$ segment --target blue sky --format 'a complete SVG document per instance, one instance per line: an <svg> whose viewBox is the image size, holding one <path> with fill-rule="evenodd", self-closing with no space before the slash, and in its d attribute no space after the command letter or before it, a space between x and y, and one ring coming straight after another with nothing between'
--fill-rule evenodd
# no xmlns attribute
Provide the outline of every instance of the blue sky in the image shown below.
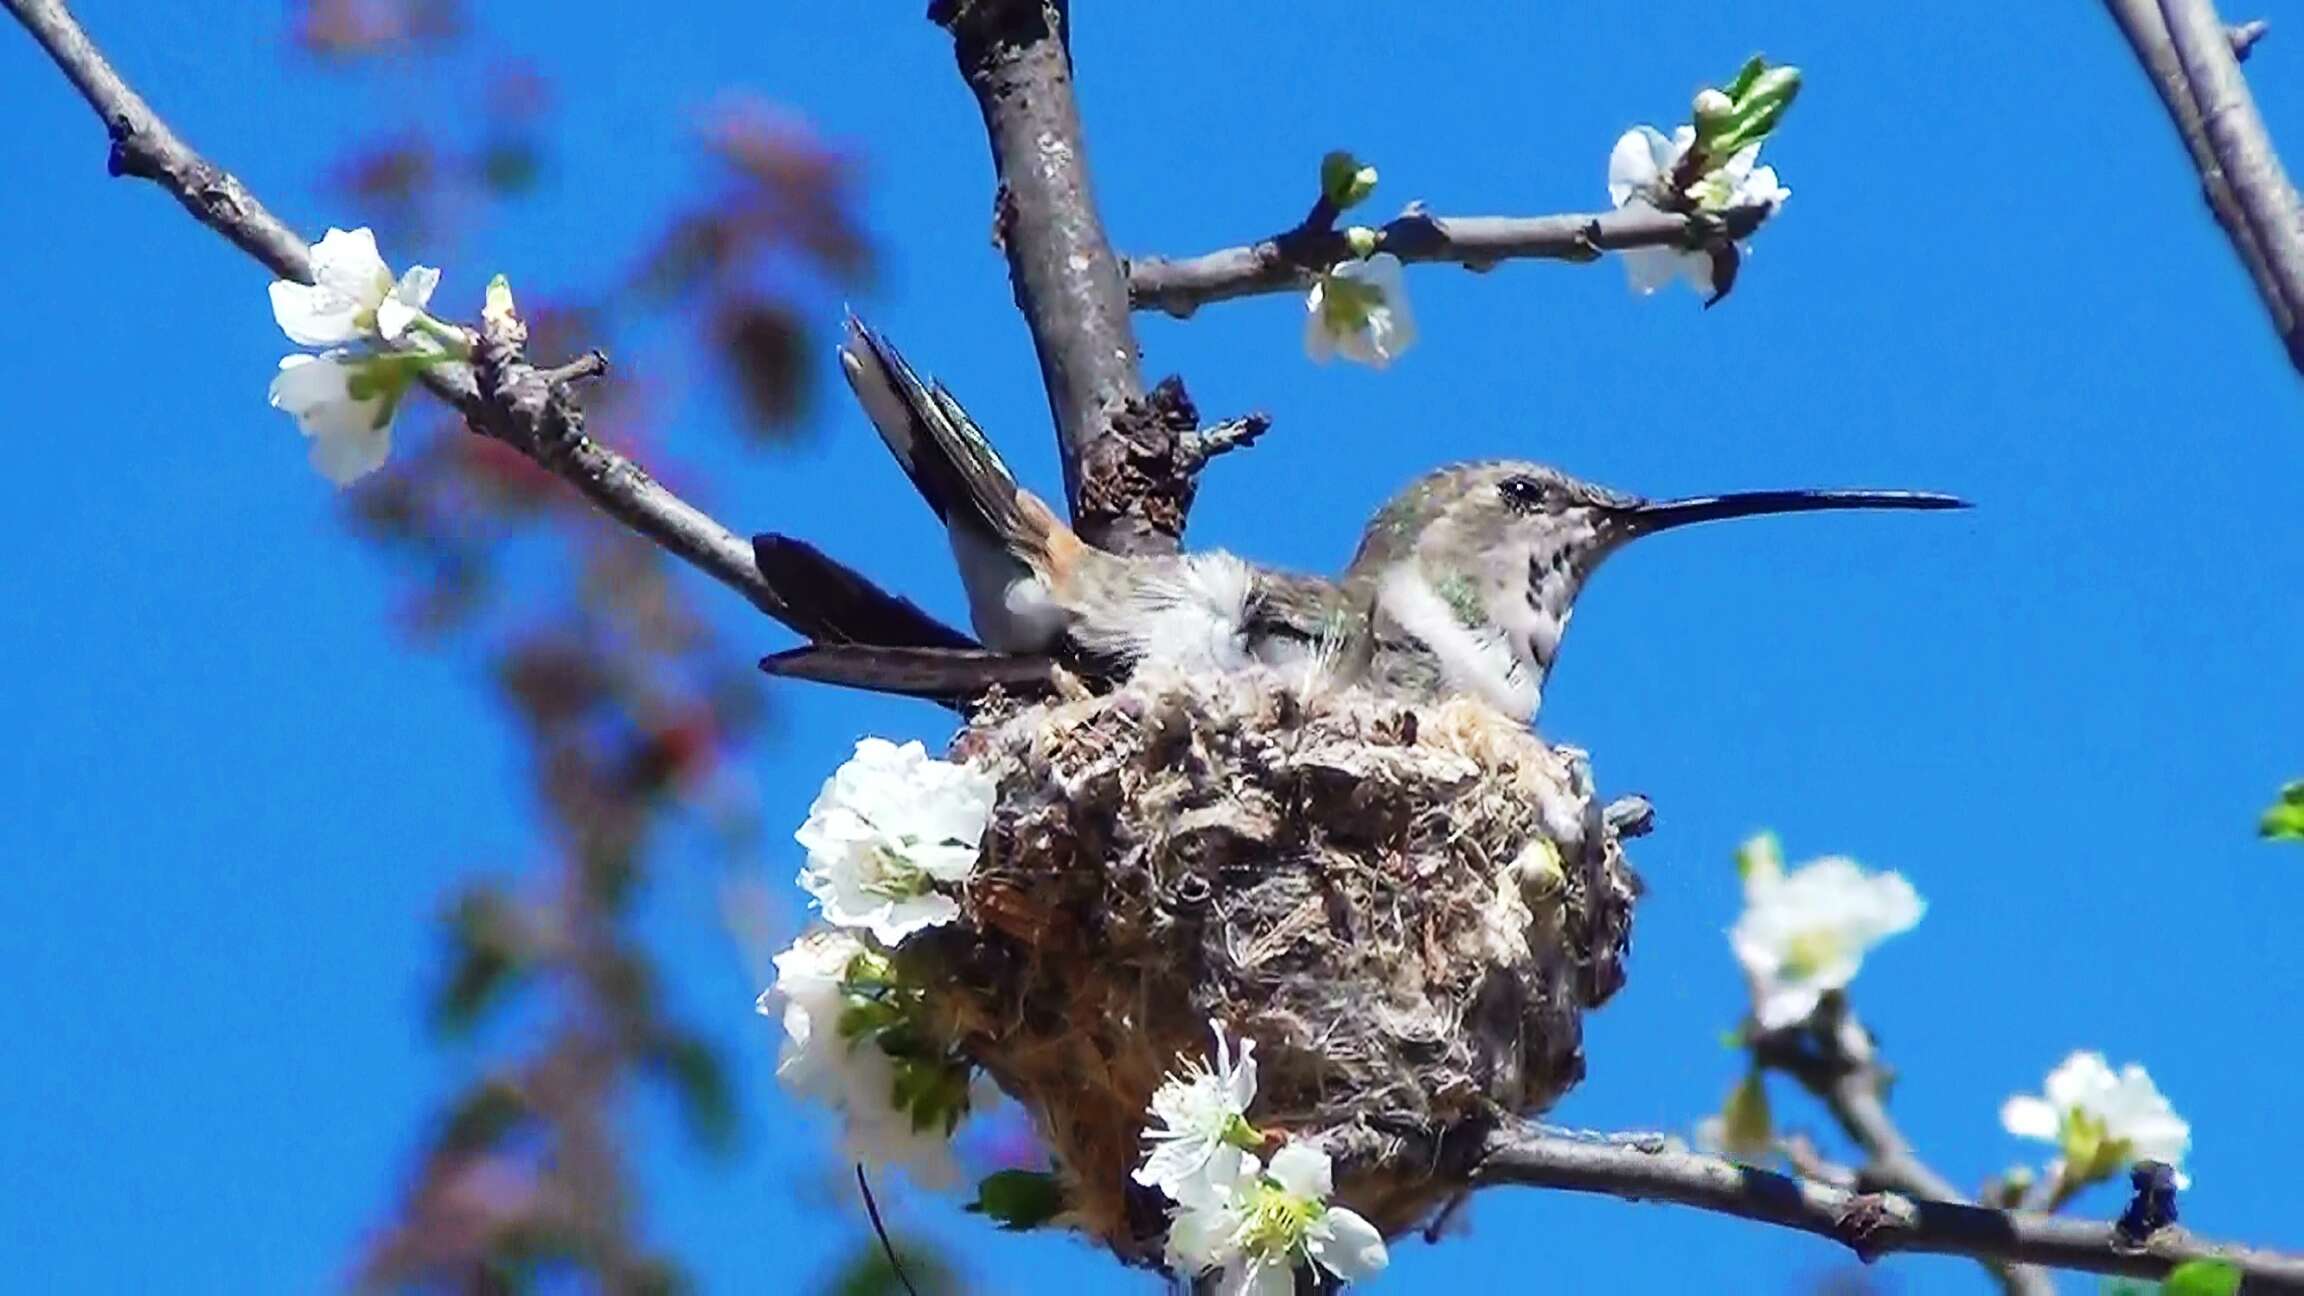
<svg viewBox="0 0 2304 1296"><path fill-rule="evenodd" d="M1340 565L1364 516L1397 484L1436 461L1513 454L1649 495L1802 484L1947 489L1978 502L1964 516L1789 518L1663 537L1614 561L1586 597L1546 701L1548 734L1588 748L1605 791L1645 791L1659 806L1628 989L1589 1022L1590 1079L1555 1115L1592 1128L1682 1128L1715 1106L1736 1072L1717 1040L1742 1003L1722 931L1738 907L1730 852L1755 827L1779 829L1793 859L1840 851L1912 878L1930 915L1867 965L1857 995L1902 1074L1894 1106L1927 1156L1962 1184L2036 1153L1999 1133L1996 1107L2078 1046L2145 1063L2196 1128L2187 1224L2255 1242L2304 1245L2293 1103L2304 855L2253 841L2253 819L2281 780L2304 772L2300 391L2126 47L2092 4L1502 6L1407 34L1398 7L1336 2L1286 17L1287 40L1253 35L1228 4L1182 1L1090 11L1075 36L1100 199L1122 250L1188 253L1270 232L1301 214L1319 154L1346 145L1382 167L1379 209L1422 198L1440 213L1545 213L1599 204L1608 145L1630 123L1669 120L1754 49L1809 69L1807 89L1770 156L1794 192L1725 305L1631 298L1613 264L1414 273L1422 345L1385 374L1305 361L1296 300L1268 298L1141 322L1147 374L1182 371L1205 412L1271 411L1273 434L1210 473L1191 539L1306 568ZM305 1291L330 1285L400 1184L420 1122L475 1057L428 1041L420 1018L440 898L463 871L536 860L517 758L466 658L413 652L391 633L389 573L340 528L338 505L262 392L279 351L260 272L150 189L104 179L101 130L25 39L0 31L0 245L11 249L0 665L15 737L0 753L0 1035L0 1246L25 1290ZM561 162L540 196L446 265L441 302L469 312L492 271L549 292L597 289L699 173L685 132L719 89L749 85L860 151L884 274L853 303L959 391L1030 481L1057 480L1032 353L988 233L989 169L974 107L916 6L735 5L674 22L659 7L488 6L491 41L543 65L560 84ZM780 1290L846 1244L820 1186L829 1132L778 1099L753 983L715 919L716 874L671 866L648 909L682 1009L737 1051L748 1122L736 1160L699 1161L646 1109L650 1229L715 1291ZM391 117L458 109L391 82L352 88L291 57L276 9L82 2L84 21L176 125L305 230L365 223L315 183L341 142ZM1568 1290L1791 1289L1844 1263L1826 1244L1670 1209L1520 1192L1479 1202L1471 1239L1399 1245L1387 1291L1500 1280ZM851 408L827 401L805 449L765 461L729 452L729 409L708 389L682 399L672 437L732 526L800 533L956 617L962 608L933 527ZM786 686L755 779L772 825L793 822L859 733L941 740L938 710ZM1077 1244L979 1232L943 1205L909 1197L894 1208L951 1240L987 1291L1101 1289L1116 1272ZM2277 27L2250 66L2274 133L2304 149L2304 56ZM1897 1258L1877 1275L1901 1291L1983 1290L1958 1262ZM730 595L706 594L746 652L789 642ZM766 864L797 923L791 847Z"/></svg>

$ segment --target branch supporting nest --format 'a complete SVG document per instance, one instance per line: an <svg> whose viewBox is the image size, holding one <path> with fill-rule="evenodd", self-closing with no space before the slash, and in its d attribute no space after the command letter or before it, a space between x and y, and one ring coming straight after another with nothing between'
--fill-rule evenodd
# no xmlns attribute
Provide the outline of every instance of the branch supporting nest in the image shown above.
<svg viewBox="0 0 2304 1296"><path fill-rule="evenodd" d="M1866 1163L1854 1170L1858 1186L1951 1205L1969 1205L1956 1188L1921 1158L1887 1111L1883 1098L1890 1077L1867 1032L1840 994L1829 995L1807 1022L1755 1036L1749 1046L1758 1065L1788 1074L1825 1105L1841 1128L1866 1153ZM2009 1296L2054 1296L2054 1280L2037 1268L1986 1256L1981 1260Z"/></svg>
<svg viewBox="0 0 2304 1296"><path fill-rule="evenodd" d="M2240 1268L2248 1293L2304 1292L2304 1257L2209 1241L2177 1228L2161 1229L2139 1242L2128 1239L2113 1223L2066 1219L2038 1212L2009 1211L1894 1192L1862 1191L1779 1174L1656 1143L1605 1143L1516 1130L1499 1132L1488 1143L1472 1177L1476 1187L1531 1186L1677 1204L1813 1234L1839 1242L1867 1262L1898 1251L1961 1255L2028 1272L2042 1265L2155 1280L2187 1260L2221 1260Z"/></svg>

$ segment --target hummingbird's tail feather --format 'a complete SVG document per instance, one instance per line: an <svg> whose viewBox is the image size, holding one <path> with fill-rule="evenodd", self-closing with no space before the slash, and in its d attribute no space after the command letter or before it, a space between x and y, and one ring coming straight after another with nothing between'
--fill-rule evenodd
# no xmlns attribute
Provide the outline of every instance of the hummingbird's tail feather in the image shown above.
<svg viewBox="0 0 2304 1296"><path fill-rule="evenodd" d="M1062 614L1048 604L1048 590L1066 583L1069 573L1088 560L1084 543L1033 493L1021 487L975 422L942 384L926 385L888 341L851 315L840 352L843 371L884 442L924 499L946 524L971 602L972 619L980 635L996 647L1020 650L1046 648L1062 630Z"/></svg>
<svg viewBox="0 0 2304 1296"><path fill-rule="evenodd" d="M926 385L890 343L852 317L840 352L844 374L891 452L924 499L948 525L968 526L1022 558L1045 548L1050 519L1044 505L1036 510L1022 501L1026 494L975 422L942 384Z"/></svg>
<svg viewBox="0 0 2304 1296"><path fill-rule="evenodd" d="M760 669L773 676L800 679L960 705L980 697L996 685L1016 696L1037 697L1055 692L1057 666L1045 656L1004 654L980 648L888 647L857 645L812 645L771 655L760 660Z"/></svg>
<svg viewBox="0 0 2304 1296"><path fill-rule="evenodd" d="M802 541L772 532L753 537L754 557L763 577L793 612L797 627L818 643L866 644L890 647L980 649L976 640L945 624L905 598L887 592L857 572Z"/></svg>

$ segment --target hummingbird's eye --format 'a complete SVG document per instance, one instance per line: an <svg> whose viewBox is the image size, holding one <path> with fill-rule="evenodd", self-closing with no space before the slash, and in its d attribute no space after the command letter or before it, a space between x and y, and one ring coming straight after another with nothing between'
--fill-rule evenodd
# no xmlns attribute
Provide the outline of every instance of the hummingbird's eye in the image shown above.
<svg viewBox="0 0 2304 1296"><path fill-rule="evenodd" d="M1505 478L1499 485L1499 490L1505 502L1514 509L1524 512L1534 512L1543 509L1546 493L1544 484L1534 477L1521 475Z"/></svg>

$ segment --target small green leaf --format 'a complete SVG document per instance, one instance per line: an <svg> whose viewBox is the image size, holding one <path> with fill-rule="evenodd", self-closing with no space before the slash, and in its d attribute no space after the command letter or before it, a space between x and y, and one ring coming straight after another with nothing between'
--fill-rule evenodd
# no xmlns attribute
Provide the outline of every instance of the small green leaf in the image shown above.
<svg viewBox="0 0 2304 1296"><path fill-rule="evenodd" d="M1796 66L1778 66L1753 75L1748 81L1740 74L1737 83L1726 95L1733 103L1725 110L1696 114L1697 141L1708 159L1717 164L1740 149L1763 140L1776 129L1801 88L1802 74Z"/></svg>
<svg viewBox="0 0 2304 1296"><path fill-rule="evenodd" d="M2295 780L2288 783L2283 787L2275 804L2265 812L2260 821L2259 836L2271 840L2304 841L2304 780Z"/></svg>
<svg viewBox="0 0 2304 1296"><path fill-rule="evenodd" d="M1018 1231L1039 1227L1063 1211L1065 1203L1061 1186L1053 1174L1009 1168L995 1173L980 1181L977 1200L966 1206L966 1211L986 1215L1005 1230Z"/></svg>
<svg viewBox="0 0 2304 1296"><path fill-rule="evenodd" d="M1754 55L1741 67L1736 77L1724 91L1731 100L1740 100L1748 94L1752 86L1767 68L1765 60L1761 55Z"/></svg>
<svg viewBox="0 0 2304 1296"><path fill-rule="evenodd" d="M1778 836L1770 831L1763 831L1754 835L1739 846L1735 858L1738 877L1748 888L1756 883L1763 884L1771 883L1781 877L1783 870L1781 845Z"/></svg>
<svg viewBox="0 0 2304 1296"><path fill-rule="evenodd" d="M1748 1162L1764 1162L1774 1150L1772 1113L1762 1074L1755 1068L1730 1093L1721 1112L1722 1130L1722 1150L1733 1159Z"/></svg>
<svg viewBox="0 0 2304 1296"><path fill-rule="evenodd" d="M2233 1296L2241 1289L2242 1271L2230 1262L2212 1259L2196 1259L2179 1265L2170 1271L2163 1281L2161 1289L2165 1296Z"/></svg>
<svg viewBox="0 0 2304 1296"><path fill-rule="evenodd" d="M1770 68L1741 91L1731 96L1739 116L1750 117L1760 113L1772 111L1779 114L1792 103L1801 88L1802 74L1799 68L1787 65Z"/></svg>

